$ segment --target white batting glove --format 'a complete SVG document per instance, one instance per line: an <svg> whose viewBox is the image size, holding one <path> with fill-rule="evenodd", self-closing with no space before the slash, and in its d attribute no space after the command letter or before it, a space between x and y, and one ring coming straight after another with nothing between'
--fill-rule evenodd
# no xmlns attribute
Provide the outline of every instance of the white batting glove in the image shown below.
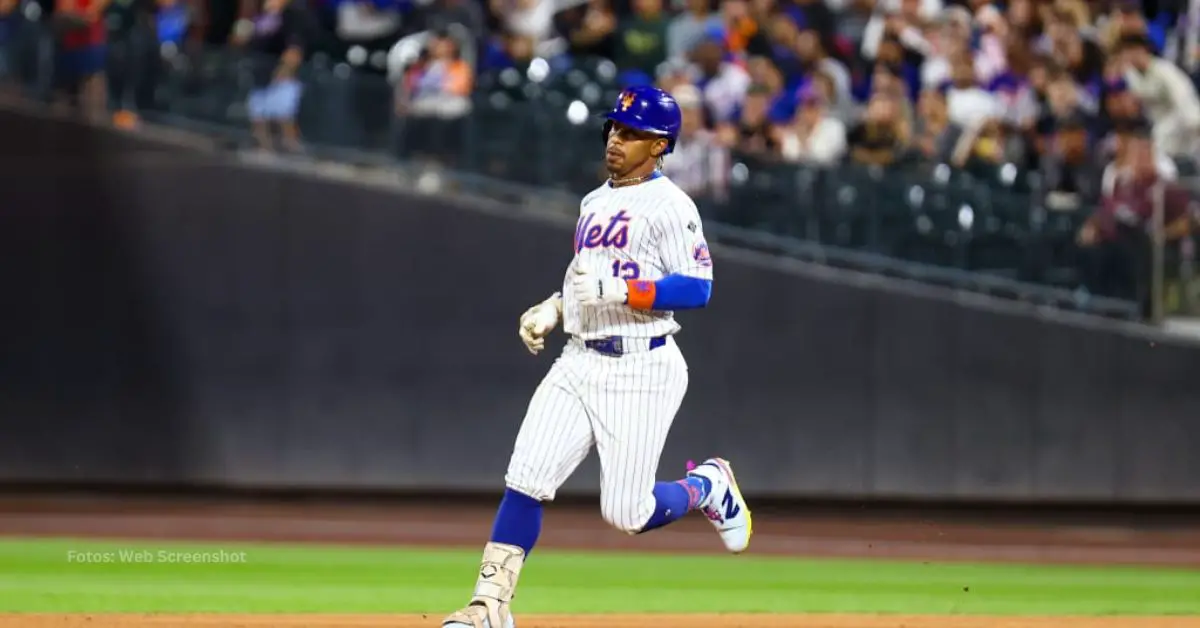
<svg viewBox="0 0 1200 628"><path fill-rule="evenodd" d="M530 308L521 315L519 322L519 336L531 354L536 355L545 348L545 337L555 328L559 321L561 305L561 294L556 292L548 299Z"/></svg>
<svg viewBox="0 0 1200 628"><path fill-rule="evenodd" d="M571 281L573 295L577 301L584 305L593 306L612 303L626 303L628 295L628 286L624 280L612 277L599 276L575 267Z"/></svg>

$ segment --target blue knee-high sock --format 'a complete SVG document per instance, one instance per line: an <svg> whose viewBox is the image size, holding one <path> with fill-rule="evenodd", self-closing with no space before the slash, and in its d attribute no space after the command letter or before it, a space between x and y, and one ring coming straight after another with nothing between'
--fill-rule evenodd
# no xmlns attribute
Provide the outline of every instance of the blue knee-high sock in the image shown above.
<svg viewBox="0 0 1200 628"><path fill-rule="evenodd" d="M512 545L522 548L528 557L536 543L542 527L543 509L540 501L512 489L506 489L494 521L491 541Z"/></svg>
<svg viewBox="0 0 1200 628"><path fill-rule="evenodd" d="M657 482L653 490L656 501L655 511L640 532L644 533L665 526L679 519L699 505L705 498L711 490L711 483L708 479L696 476L691 476L675 482Z"/></svg>

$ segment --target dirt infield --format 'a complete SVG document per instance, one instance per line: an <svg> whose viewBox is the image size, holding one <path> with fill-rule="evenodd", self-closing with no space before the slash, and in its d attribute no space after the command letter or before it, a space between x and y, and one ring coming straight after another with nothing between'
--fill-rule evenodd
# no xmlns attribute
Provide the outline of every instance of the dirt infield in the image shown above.
<svg viewBox="0 0 1200 628"><path fill-rule="evenodd" d="M489 535L495 503L420 500L377 503L328 503L303 500L276 502L236 499L0 496L0 535L71 536L125 538L286 541L479 547ZM939 518L918 513L888 517L852 510L802 514L763 509L756 512L754 540L749 553L804 556L1157 565L1200 567L1200 526L1194 521L1104 523L1077 518L1049 523L1005 519L1000 516L972 520ZM547 509L540 547L710 553L724 553L708 522L697 516L648 537L631 537L606 527L594 505L551 504Z"/></svg>
<svg viewBox="0 0 1200 628"><path fill-rule="evenodd" d="M517 618L518 628L1200 628L1200 618L1152 617L1145 618L1025 617L889 616L798 615L731 615L629 615L596 617L576 616L530 616ZM0 615L0 626L30 628L185 628L205 627L244 628L429 628L439 625L440 616L346 616L324 615L285 616L277 615L197 615L189 616L125 615Z"/></svg>

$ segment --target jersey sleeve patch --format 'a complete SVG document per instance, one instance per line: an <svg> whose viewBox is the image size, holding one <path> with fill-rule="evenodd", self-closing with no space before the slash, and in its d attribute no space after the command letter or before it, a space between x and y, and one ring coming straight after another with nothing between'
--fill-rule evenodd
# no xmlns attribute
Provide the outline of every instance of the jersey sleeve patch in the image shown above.
<svg viewBox="0 0 1200 628"><path fill-rule="evenodd" d="M711 267L712 263L711 254L708 246L706 242L701 239L694 247L692 255L697 264L703 267Z"/></svg>

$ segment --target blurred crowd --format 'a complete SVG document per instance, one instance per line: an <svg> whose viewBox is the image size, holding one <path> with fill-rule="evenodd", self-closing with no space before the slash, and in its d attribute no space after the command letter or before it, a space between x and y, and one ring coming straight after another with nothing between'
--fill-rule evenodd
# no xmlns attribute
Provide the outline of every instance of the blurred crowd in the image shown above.
<svg viewBox="0 0 1200 628"><path fill-rule="evenodd" d="M655 83L673 92L684 110L684 136L665 168L682 184L698 193L718 194L735 158L832 168L847 161L883 169L915 160L986 173L1001 167L1037 172L1045 206L1054 211L1096 210L1078 232L1078 245L1092 250L1091 286L1099 293L1133 298L1126 275L1138 272L1143 237L1159 206L1168 240L1187 237L1197 218L1189 186L1200 145L1200 105L1195 81L1200 74L1200 2L1113 0L25 0L0 0L0 46L16 46L19 22L37 12L58 38L57 72L83 107L134 109L105 90L106 52L114 41L128 42L139 32L154 51L191 45L233 46L256 53L257 63L247 107L261 143L298 148L302 140L294 119L304 91L295 74L302 61L318 52L346 60L352 71L390 77L394 85L393 110L401 116L452 119L468 115L479 79L509 70L554 72L581 59L611 59L620 85Z"/></svg>

